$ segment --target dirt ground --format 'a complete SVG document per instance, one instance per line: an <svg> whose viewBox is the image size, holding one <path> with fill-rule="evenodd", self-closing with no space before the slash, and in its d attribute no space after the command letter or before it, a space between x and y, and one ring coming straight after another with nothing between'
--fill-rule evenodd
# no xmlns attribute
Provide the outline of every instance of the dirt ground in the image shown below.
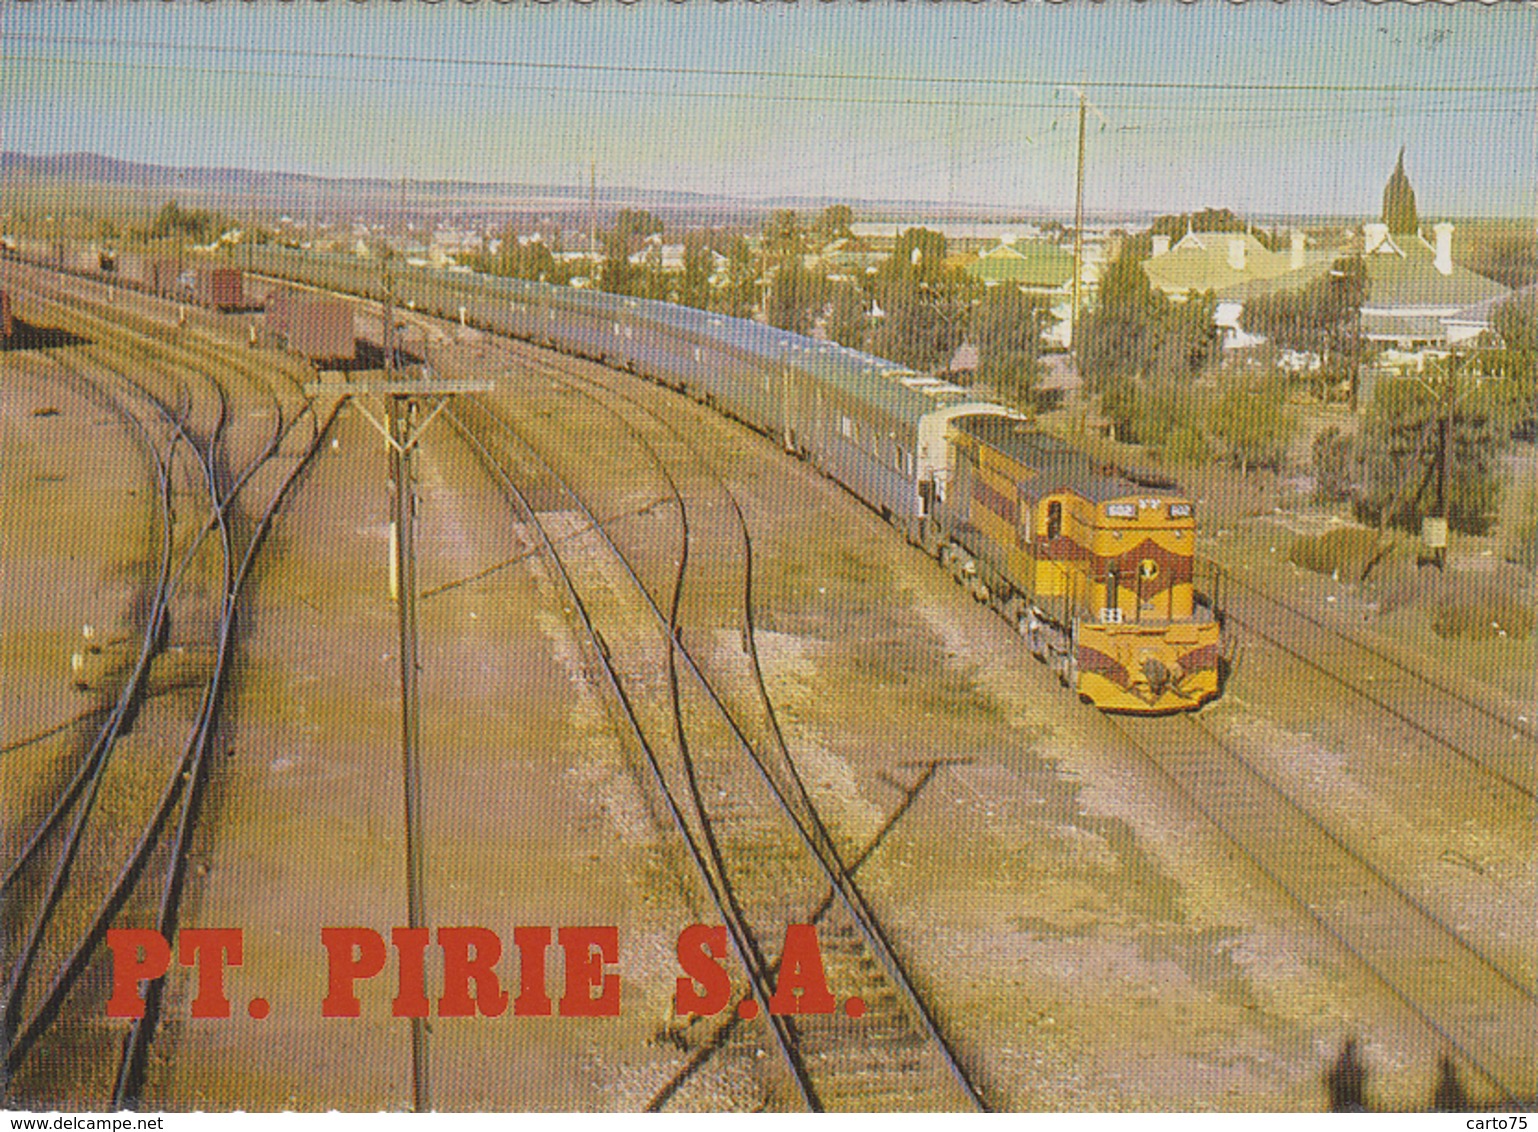
<svg viewBox="0 0 1538 1132"><path fill-rule="evenodd" d="M1349 1036L1360 1041L1374 1105L1424 1107L1436 1078L1436 1041L1346 953L1285 901L1094 712L1063 691L1012 631L855 500L765 439L639 381L631 394L674 418L733 487L754 537L757 645L790 749L848 860L882 837L858 876L885 928L992 1105L1009 1110L1317 1110L1327 1103L1323 1076ZM451 1109L632 1109L642 1106L686 1059L671 1012L677 933L708 913L649 783L619 735L564 599L501 495L442 423L419 455L422 733L427 923L488 926L504 939L503 982L516 984L515 926L612 925L619 929L620 1017L434 1019L429 1039L433 1105ZM233 1018L191 1020L192 973L175 968L146 1102L165 1109L402 1109L410 1106L408 1023L390 1016L396 965L361 986L362 1018L322 1018L327 983L321 928L359 925L387 934L406 922L396 617L387 593L386 457L377 432L348 409L263 551L181 922L244 929L245 965L229 974ZM1456 806L1418 827L1413 789L1346 755L1361 734L1282 710L1270 671L1255 667L1211 715L1322 804L1360 800L1361 832L1391 857L1417 861L1432 840L1486 866L1427 877L1481 931L1518 954L1531 945L1532 866L1517 826ZM16 672L62 647L91 602L112 591L100 564L142 553L142 530L132 522L61 579L66 601L44 615L34 597L14 603L49 636L12 644ZM691 1107L743 1108L779 1104L772 1059L744 1067L727 1059L689 1096ZM31 400L6 401L7 458L37 477L70 452L40 438ZM623 437L531 421L551 444L613 453ZM59 717L67 707L40 677L25 698L29 728ZM941 763L890 830L883 827L934 761ZM494 351L483 362L508 383L523 379ZM548 985L559 988L564 968L552 948ZM638 490L619 461L614 492ZM253 1018L247 1006L260 996L272 1013Z"/></svg>

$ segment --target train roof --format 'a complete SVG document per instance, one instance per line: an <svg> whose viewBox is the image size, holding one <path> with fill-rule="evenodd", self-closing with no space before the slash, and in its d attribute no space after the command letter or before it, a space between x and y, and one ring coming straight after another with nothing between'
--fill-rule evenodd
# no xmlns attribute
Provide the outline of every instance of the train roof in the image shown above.
<svg viewBox="0 0 1538 1132"><path fill-rule="evenodd" d="M463 272L451 273L396 263L394 269L400 278L413 277L430 286L472 287L523 303L544 303L612 318L637 317L733 347L768 364L787 364L808 373L825 386L840 389L896 419L914 424L935 410L970 400L967 389L941 378L917 372L872 355L749 320L662 301L520 279ZM297 251L290 253L351 270L379 270L381 263L333 254Z"/></svg>
<svg viewBox="0 0 1538 1132"><path fill-rule="evenodd" d="M812 375L823 385L835 387L898 418L913 422L940 407L968 399L967 390L956 384L826 340L815 339L758 322L661 301L589 291L573 293L561 288L563 301L570 295L581 295L581 301L606 307L617 314L627 310L678 329L711 338L773 364L787 364Z"/></svg>
<svg viewBox="0 0 1538 1132"><path fill-rule="evenodd" d="M535 302L545 299L575 308L599 311L610 317L642 317L684 332L710 338L770 364L787 364L812 375L822 384L841 389L899 419L914 422L936 409L969 399L967 390L953 382L907 369L888 360L758 322L663 301L477 274L472 277L477 285L516 294L524 301Z"/></svg>
<svg viewBox="0 0 1538 1132"><path fill-rule="evenodd" d="M1154 473L1120 467L1098 461L1061 438L1032 428L1017 420L997 416L969 415L955 418L953 427L1037 473L1036 477L1022 484L1035 497L1056 490L1068 490L1094 502L1102 502L1145 493L1151 489L1166 493L1176 486L1173 481Z"/></svg>

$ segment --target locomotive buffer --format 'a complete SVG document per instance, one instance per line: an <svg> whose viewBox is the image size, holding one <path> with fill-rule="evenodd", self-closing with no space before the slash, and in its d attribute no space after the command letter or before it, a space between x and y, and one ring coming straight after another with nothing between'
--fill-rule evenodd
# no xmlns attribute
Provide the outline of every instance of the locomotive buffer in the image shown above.
<svg viewBox="0 0 1538 1132"><path fill-rule="evenodd" d="M492 391L491 381L409 375L388 369L382 378L306 384L306 395L351 397L355 406L383 436L390 452L390 597L398 604L402 711L402 751L408 907L408 923L411 928L425 928L421 779L420 775L416 589L414 543L416 504L412 455L426 431L455 394ZM418 1112L431 1110L426 1019L414 1016L411 1020L413 1107ZM386 413L381 422L360 398L373 393L383 397ZM431 405L423 417L422 406Z"/></svg>

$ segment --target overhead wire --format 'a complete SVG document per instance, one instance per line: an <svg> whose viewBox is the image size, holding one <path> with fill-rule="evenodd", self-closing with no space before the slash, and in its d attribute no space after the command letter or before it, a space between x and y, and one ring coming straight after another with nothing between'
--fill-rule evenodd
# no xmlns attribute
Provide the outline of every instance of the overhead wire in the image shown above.
<svg viewBox="0 0 1538 1132"><path fill-rule="evenodd" d="M1236 82L1207 80L1042 78L993 76L923 75L883 72L843 71L813 72L776 68L743 68L565 61L485 59L394 52L325 50L290 46L209 44L77 36L44 36L0 31L0 38L60 45L129 48L153 51L197 52L468 67L621 74L768 79L823 82L840 81L867 83L1050 89L1073 85L1096 90L1150 90L1277 93L1294 92L1416 94L1538 94L1538 83L1434 83L1406 84L1353 82Z"/></svg>

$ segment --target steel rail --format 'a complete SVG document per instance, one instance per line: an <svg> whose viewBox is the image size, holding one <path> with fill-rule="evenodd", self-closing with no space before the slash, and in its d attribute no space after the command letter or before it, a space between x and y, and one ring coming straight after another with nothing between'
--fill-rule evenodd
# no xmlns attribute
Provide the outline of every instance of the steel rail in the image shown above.
<svg viewBox="0 0 1538 1132"><path fill-rule="evenodd" d="M562 485L598 536L613 550L659 624L719 718L742 749L808 849L893 982L902 991L915 1011L920 1025L945 1052L945 1063L973 1106L986 1111L987 1106L949 1046L875 920L840 860L830 861L804 820L798 813L752 743L691 654L674 633L664 612L591 510L527 440L476 397L471 400L499 429L526 447L545 472Z"/></svg>
<svg viewBox="0 0 1538 1132"><path fill-rule="evenodd" d="M769 1025L777 1046L801 1098L809 1109L819 1110L821 1106L788 1024L768 1009L772 993L755 962L751 934L725 896L679 806L657 756L637 716L635 708L608 654L608 649L570 575L568 566L527 498L470 427L450 408L444 416L493 474L537 536L541 550L554 569L587 636L612 694L620 705L633 740L641 750L670 817L727 928L730 940L745 970L752 993Z"/></svg>
<svg viewBox="0 0 1538 1132"><path fill-rule="evenodd" d="M1520 1091L1507 1083L1417 1001L1294 886L1285 879L1242 838L1230 823L1202 802L1198 795L1163 764L1153 745L1134 735L1134 730L1123 717L1107 716L1107 721L1133 748L1283 895L1364 968L1425 1027L1450 1046L1499 1091L1505 1103L1523 1108ZM1269 780L1200 721L1192 716L1181 716L1185 726L1198 732L1256 779L1274 791L1280 792ZM1500 978L1530 1000L1534 997L1530 990L1487 961L1487 965ZM1446 924L1406 898L1413 912L1430 920L1439 931L1448 931ZM1347 850L1348 854L1402 899L1404 894L1394 889L1361 857ZM1281 798L1307 820L1312 818L1283 794ZM1454 941L1478 957L1479 953L1456 936ZM1162 727L1165 720L1151 721Z"/></svg>

